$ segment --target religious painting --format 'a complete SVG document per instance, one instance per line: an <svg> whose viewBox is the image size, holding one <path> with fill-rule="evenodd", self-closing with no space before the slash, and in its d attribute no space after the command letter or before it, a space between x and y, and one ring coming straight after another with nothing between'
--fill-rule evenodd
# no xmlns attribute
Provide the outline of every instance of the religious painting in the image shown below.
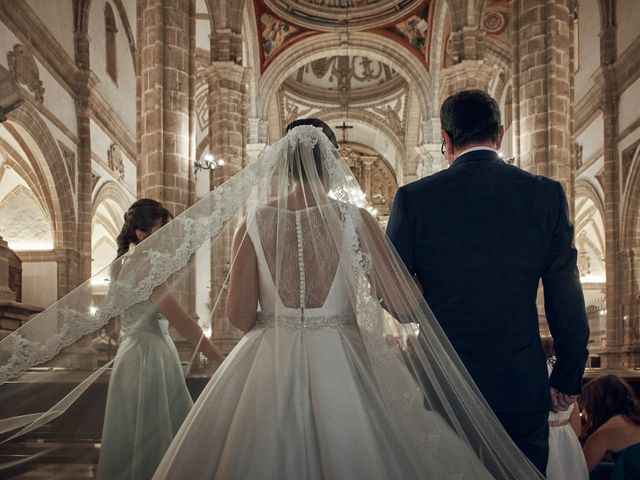
<svg viewBox="0 0 640 480"><path fill-rule="evenodd" d="M428 29L429 25L427 19L417 15L413 15L407 19L395 25L395 29L404 36L408 40L412 47L424 54L426 53L426 49L428 38Z"/></svg>
<svg viewBox="0 0 640 480"><path fill-rule="evenodd" d="M272 16L267 13L263 13L261 17L262 28L261 33L261 40L263 45L265 57L270 57L283 44L287 37L296 32L298 29L283 21Z"/></svg>

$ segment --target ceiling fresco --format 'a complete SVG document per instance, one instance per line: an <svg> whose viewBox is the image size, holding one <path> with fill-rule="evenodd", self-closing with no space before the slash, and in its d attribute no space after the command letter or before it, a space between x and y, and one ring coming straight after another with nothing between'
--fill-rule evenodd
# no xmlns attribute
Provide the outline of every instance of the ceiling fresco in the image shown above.
<svg viewBox="0 0 640 480"><path fill-rule="evenodd" d="M431 32L431 0L312 0L285 1L273 0L254 0L260 49L261 70L264 71L273 60L281 55L292 45L307 37L333 31L366 31L379 34L396 43L398 47L408 49L428 68L429 48Z"/></svg>
<svg viewBox="0 0 640 480"><path fill-rule="evenodd" d="M423 4L425 0L263 0L262 2L270 9L292 24L296 24L308 29L322 31L332 31L346 28L347 22L351 30L368 30L381 27L398 22L417 7Z"/></svg>

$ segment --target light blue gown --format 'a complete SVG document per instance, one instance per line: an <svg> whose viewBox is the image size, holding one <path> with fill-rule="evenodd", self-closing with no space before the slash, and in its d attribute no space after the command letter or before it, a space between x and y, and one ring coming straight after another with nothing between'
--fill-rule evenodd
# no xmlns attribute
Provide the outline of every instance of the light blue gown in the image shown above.
<svg viewBox="0 0 640 480"><path fill-rule="evenodd" d="M168 332L169 321L161 316L150 301L143 301L131 307L124 313L121 328L121 343L119 347L110 380L106 406L98 471L98 478L105 480L147 480L151 478L164 454L191 408L193 403L186 386L177 350Z"/></svg>

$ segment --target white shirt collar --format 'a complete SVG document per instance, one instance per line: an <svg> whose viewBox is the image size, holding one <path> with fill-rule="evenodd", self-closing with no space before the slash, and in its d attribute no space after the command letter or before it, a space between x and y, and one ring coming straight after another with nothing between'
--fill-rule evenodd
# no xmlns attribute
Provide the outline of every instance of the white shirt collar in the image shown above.
<svg viewBox="0 0 640 480"><path fill-rule="evenodd" d="M497 154L499 154L497 150L493 148L485 146L479 146L477 147L473 147L466 149L461 152L459 152L456 156L454 160L467 153L469 153L475 151L485 150L493 152Z"/></svg>

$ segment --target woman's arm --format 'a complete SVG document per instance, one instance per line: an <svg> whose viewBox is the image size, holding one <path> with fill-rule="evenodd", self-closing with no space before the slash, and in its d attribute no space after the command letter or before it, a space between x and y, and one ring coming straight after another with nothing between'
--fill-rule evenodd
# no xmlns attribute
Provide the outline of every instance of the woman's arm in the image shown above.
<svg viewBox="0 0 640 480"><path fill-rule="evenodd" d="M595 469L600 462L601 462L608 450L609 438L609 431L601 428L589 436L583 448L583 452L585 456L586 461L589 472Z"/></svg>
<svg viewBox="0 0 640 480"><path fill-rule="evenodd" d="M569 421L572 428L578 438L580 438L582 431L582 426L579 414L579 405L575 401L573 409L570 415Z"/></svg>
<svg viewBox="0 0 640 480"><path fill-rule="evenodd" d="M569 418L569 423L574 432L576 432L576 435L579 439L582 434L582 423L580 420L580 408L577 401L573 405L573 410L571 410L571 415Z"/></svg>
<svg viewBox="0 0 640 480"><path fill-rule="evenodd" d="M259 288L257 260L256 255L250 238L247 233L246 224L243 223L235 234L233 242L233 259L230 272L230 280L226 306L227 315L231 323L236 327L245 332L249 331L255 325L258 302Z"/></svg>
<svg viewBox="0 0 640 480"><path fill-rule="evenodd" d="M200 350L208 359L220 363L224 360L224 356L210 340L204 336L202 330L195 320L186 310L179 301L173 292L164 284L155 288L150 296L150 300L156 307L160 313L164 316L183 338L195 346L200 342Z"/></svg>

